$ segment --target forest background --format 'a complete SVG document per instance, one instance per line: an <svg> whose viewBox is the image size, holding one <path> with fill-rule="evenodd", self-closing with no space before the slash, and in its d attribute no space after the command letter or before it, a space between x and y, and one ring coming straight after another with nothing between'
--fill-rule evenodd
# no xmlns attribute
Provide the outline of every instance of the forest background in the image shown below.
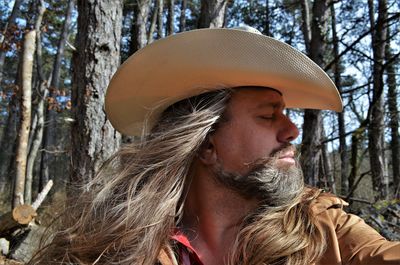
<svg viewBox="0 0 400 265"><path fill-rule="evenodd" d="M312 110L287 110L287 114L296 122L302 133L297 141L306 183L323 188L340 196L350 203L350 210L362 216L388 238L400 239L400 166L398 88L399 84L400 26L400 2L395 0L275 0L234 1L230 0L77 0L0 0L0 216L21 205L31 205L51 179L55 184L46 200L46 206L66 196L68 187L91 180L103 162L123 144L136 140L119 134L111 127L104 112L104 97L108 82L119 65L137 50L157 39L192 29L210 27L232 27L245 24L256 28L264 34L281 40L299 49L327 71L337 86L343 99L344 108L342 113Z"/></svg>

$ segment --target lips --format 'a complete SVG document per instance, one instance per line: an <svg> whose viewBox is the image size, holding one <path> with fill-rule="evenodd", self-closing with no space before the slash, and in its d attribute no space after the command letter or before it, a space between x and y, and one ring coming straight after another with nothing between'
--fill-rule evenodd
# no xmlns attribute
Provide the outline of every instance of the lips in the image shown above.
<svg viewBox="0 0 400 265"><path fill-rule="evenodd" d="M285 152L278 157L278 159L294 159L295 154L294 151L287 151L289 152Z"/></svg>

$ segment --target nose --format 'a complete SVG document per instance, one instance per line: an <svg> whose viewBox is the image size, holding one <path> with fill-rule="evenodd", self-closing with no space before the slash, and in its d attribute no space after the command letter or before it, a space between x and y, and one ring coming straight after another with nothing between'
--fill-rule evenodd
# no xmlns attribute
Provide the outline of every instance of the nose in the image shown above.
<svg viewBox="0 0 400 265"><path fill-rule="evenodd" d="M286 143L290 142L296 139L299 135L299 131L297 127L286 115L282 114L282 123L281 123L279 131L277 135L277 139L279 142Z"/></svg>

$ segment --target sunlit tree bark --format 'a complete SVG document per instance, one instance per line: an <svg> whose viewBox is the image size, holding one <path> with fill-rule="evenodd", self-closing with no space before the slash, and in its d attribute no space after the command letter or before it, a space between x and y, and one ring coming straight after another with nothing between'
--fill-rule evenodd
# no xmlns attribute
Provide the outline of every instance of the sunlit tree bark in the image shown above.
<svg viewBox="0 0 400 265"><path fill-rule="evenodd" d="M31 119L31 105L32 83L33 59L34 61L35 42L36 34L35 30L28 31L24 38L24 45L22 69L22 84L21 109L21 120L17 140L16 163L16 172L13 196L13 208L21 204L24 204L24 193L26 173L27 151Z"/></svg>
<svg viewBox="0 0 400 265"><path fill-rule="evenodd" d="M30 140L32 143L30 146L27 161L26 177L24 193L25 203L30 205L32 201L32 190L33 172L33 168L38 152L41 143L43 131L44 119L43 115L44 113L44 103L46 94L46 81L44 78L42 62L42 51L41 28L42 20L46 9L45 4L43 0L37 0L37 18L35 23L36 39L36 68L39 81L38 90L38 102L35 107L34 114L34 119L32 119L31 134Z"/></svg>
<svg viewBox="0 0 400 265"><path fill-rule="evenodd" d="M158 17L158 21L157 36L159 39L163 37L163 28L164 30L163 23L163 15L164 1L162 0L158 0L159 2Z"/></svg>
<svg viewBox="0 0 400 265"><path fill-rule="evenodd" d="M92 179L101 165L108 158L119 148L120 136L107 120L104 109L104 97L109 82L120 63L120 38L122 22L122 1L108 0L80 0L78 4L78 32L76 40L77 53L74 54L73 60L74 64L72 98L75 121L72 127L72 182L78 183Z"/></svg>

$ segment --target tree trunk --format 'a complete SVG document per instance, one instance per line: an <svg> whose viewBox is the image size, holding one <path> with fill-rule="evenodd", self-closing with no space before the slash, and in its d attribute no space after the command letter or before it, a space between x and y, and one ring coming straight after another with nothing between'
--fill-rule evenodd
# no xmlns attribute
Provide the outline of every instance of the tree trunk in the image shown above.
<svg viewBox="0 0 400 265"><path fill-rule="evenodd" d="M272 36L270 28L271 21L270 20L269 4L269 0L266 0L265 3L266 7L265 12L266 17L264 31L264 35L268 36Z"/></svg>
<svg viewBox="0 0 400 265"><path fill-rule="evenodd" d="M310 11L309 7L308 0L301 0L301 1L302 23L301 28L304 38L304 41L306 49L307 54L310 54L311 33L310 22Z"/></svg>
<svg viewBox="0 0 400 265"><path fill-rule="evenodd" d="M32 120L37 122L34 127L32 123L31 134L30 139L32 143L29 149L27 161L27 165L25 187L25 191L24 196L26 204L31 204L32 198L33 167L36 159L41 142L42 138L44 120L43 116L44 98L44 91L46 90L44 76L42 68L42 51L41 28L42 20L45 10L46 12L45 4L43 0L38 0L38 9L37 16L35 24L36 38L36 67L39 79L39 88L37 97L38 101L35 111L35 118Z"/></svg>
<svg viewBox="0 0 400 265"><path fill-rule="evenodd" d="M0 191L3 192L9 191L8 195L12 197L14 181L15 177L15 157L17 146L16 138L17 138L18 129L20 117L20 109L19 105L20 103L22 82L21 71L22 73L23 56L21 55L22 51L20 51L18 58L18 65L15 77L14 86L14 92L8 104L8 114L6 126L2 135L1 143L0 162L0 179L2 183L0 183Z"/></svg>
<svg viewBox="0 0 400 265"><path fill-rule="evenodd" d="M153 42L154 41L154 37L153 37L155 30L157 22L158 13L159 7L159 0L155 0L155 4L150 25L148 34L147 39L147 44L149 44Z"/></svg>
<svg viewBox="0 0 400 265"><path fill-rule="evenodd" d="M166 35L172 35L174 32L174 17L175 11L174 13L175 1L173 0L168 0L168 9L167 24L167 28Z"/></svg>
<svg viewBox="0 0 400 265"><path fill-rule="evenodd" d="M359 143L365 131L365 127L361 126L359 128L355 130L352 134L351 147L351 159L350 163L351 167L350 174L348 178L348 183L349 188L346 194L343 195L348 196L349 196L348 192L353 189L357 175L359 175L359 170L358 153L358 149Z"/></svg>
<svg viewBox="0 0 400 265"><path fill-rule="evenodd" d="M322 119L321 112L316 110L305 110L303 127L302 128L303 132L303 136L301 148L301 163L304 175L305 182L310 185L315 186L319 177L318 175L320 170L319 169L321 154L321 145L320 147L321 139Z"/></svg>
<svg viewBox="0 0 400 265"><path fill-rule="evenodd" d="M23 62L22 67L22 86L21 109L21 121L17 140L16 163L16 173L13 197L13 208L21 204L24 204L24 193L26 172L27 154L27 149L31 119L31 103L33 62L35 47L35 42L36 32L33 30L26 33L24 40Z"/></svg>
<svg viewBox="0 0 400 265"><path fill-rule="evenodd" d="M369 0L368 3L369 7L371 28L375 28L372 32L372 45L374 62L373 67L373 88L372 95L373 105L371 111L370 122L368 128L368 146L373 184L373 188L376 193L377 199L386 199L388 195L388 177L385 171L384 142L383 131L384 125L383 123L384 119L383 94L383 64L385 53L386 34L385 21L387 17L387 9L386 0L379 1L378 19L375 26L373 1Z"/></svg>
<svg viewBox="0 0 400 265"><path fill-rule="evenodd" d="M332 169L332 165L329 156L326 146L326 144L322 144L321 147L321 152L322 158L321 156L322 164L321 162L322 169L323 169L319 175L323 177L324 178L326 182L325 187L331 192L336 193L336 186L334 173ZM324 127L320 127L322 128L321 133L321 138L324 139L326 138L325 133Z"/></svg>
<svg viewBox="0 0 400 265"><path fill-rule="evenodd" d="M301 150L301 162L304 173L304 177L307 184L315 185L318 178L321 153L321 134L323 121L322 120L321 111L317 110L305 110L303 128L303 136ZM328 0L316 0L314 2L312 11L313 13L312 26L308 26L303 29L304 39L307 40L308 36L311 36L309 46L310 47L309 56L313 61L323 68L324 63L323 56L325 54L326 44L325 42L328 4ZM303 15L303 20L307 22L307 17ZM311 28L311 35L308 31ZM306 9L303 13L307 13Z"/></svg>
<svg viewBox="0 0 400 265"><path fill-rule="evenodd" d="M399 124L399 117L397 105L397 93L396 68L393 62L389 62L386 69L387 75L387 80L388 90L387 103L388 107L389 123L391 134L390 148L391 152L391 160L393 180L393 185L395 194L399 200L400 196L396 191L400 189L400 161ZM392 55L390 44L390 39L387 39L385 54L387 62L391 61ZM387 36L390 36L390 29L391 28L387 27Z"/></svg>
<svg viewBox="0 0 400 265"><path fill-rule="evenodd" d="M20 0L15 0L14 5L12 11L4 28L2 31L2 36L5 36L6 35L8 30L14 25L15 25L15 22L18 15L21 4L24 1ZM3 76L3 68L6 55L6 51L0 48L0 84L1 84ZM5 40L4 37L0 41L0 47L2 47Z"/></svg>
<svg viewBox="0 0 400 265"><path fill-rule="evenodd" d="M74 2L73 0L69 0L68 3L66 11L65 19L64 21L62 30L58 44L57 52L55 60L53 66L51 84L50 82L50 87L52 87L58 89L59 87L60 78L61 62L64 56L65 50L65 45L68 37L70 25L71 25L71 18L74 7Z"/></svg>
<svg viewBox="0 0 400 265"><path fill-rule="evenodd" d="M39 100L35 114L37 118L37 122L35 130L32 136L32 144L29 152L27 164L27 173L25 189L25 195L26 203L30 203L32 198L32 190L34 169L34 165L43 139L44 118L45 100ZM39 85L39 93L43 93L39 96L46 98L48 94L47 92L47 88L44 82ZM40 183L40 187L44 186L41 180Z"/></svg>
<svg viewBox="0 0 400 265"><path fill-rule="evenodd" d="M134 7L135 18L134 22L132 26L131 35L130 54L132 54L138 50L144 47L147 43L147 35L146 26L148 19L150 7L150 0L138 0L135 6Z"/></svg>
<svg viewBox="0 0 400 265"><path fill-rule="evenodd" d="M158 39L163 38L163 12L164 4L163 0L157 0L159 1L158 18L158 26L157 37L160 38Z"/></svg>
<svg viewBox="0 0 400 265"><path fill-rule="evenodd" d="M13 178L13 174L9 171L11 162L12 164L14 153L14 145L17 133L17 127L19 116L18 104L19 92L16 91L12 96L9 102L8 107L8 115L7 120L2 136L1 140L0 165L0 192L3 193L9 190L8 188L11 184Z"/></svg>
<svg viewBox="0 0 400 265"><path fill-rule="evenodd" d="M181 5L180 15L179 32L181 32L185 31L186 25L186 12L187 4L187 0L182 0Z"/></svg>
<svg viewBox="0 0 400 265"><path fill-rule="evenodd" d="M224 20L227 2L227 0L202 0L201 3L201 12L198 23L198 28L220 28L224 26Z"/></svg>
<svg viewBox="0 0 400 265"><path fill-rule="evenodd" d="M62 30L58 44L56 56L53 65L52 75L49 92L47 92L49 99L45 115L46 119L44 129L43 127L42 148L41 156L39 190L43 189L44 185L50 180L51 165L53 165L54 157L53 151L55 151L57 144L57 139L56 134L57 125L56 121L57 117L57 102L56 98L59 88L61 64L65 51L65 46L68 36L72 13L74 6L74 0L69 0L67 5L65 18ZM43 82L44 78L42 78Z"/></svg>
<svg viewBox="0 0 400 265"><path fill-rule="evenodd" d="M344 115L344 108L342 112L337 113L338 120L339 136L339 142L340 164L341 168L340 172L341 180L341 194L345 196L349 191L348 168L349 163L348 158L346 138L346 133ZM333 46L333 54L336 59L334 66L334 80L340 94L342 92L341 85L341 72L340 67L339 48L339 41L337 36L336 23L336 17L335 10L333 2L330 7L331 13L332 32Z"/></svg>
<svg viewBox="0 0 400 265"><path fill-rule="evenodd" d="M71 179L72 183L81 183L93 178L101 165L108 158L119 148L120 136L111 125L107 119L104 110L104 98L109 81L119 65L120 43L122 20L122 1L108 0L80 0L78 4L78 32L76 40L77 53L73 56L74 64L72 99L75 122L72 127L72 174Z"/></svg>

